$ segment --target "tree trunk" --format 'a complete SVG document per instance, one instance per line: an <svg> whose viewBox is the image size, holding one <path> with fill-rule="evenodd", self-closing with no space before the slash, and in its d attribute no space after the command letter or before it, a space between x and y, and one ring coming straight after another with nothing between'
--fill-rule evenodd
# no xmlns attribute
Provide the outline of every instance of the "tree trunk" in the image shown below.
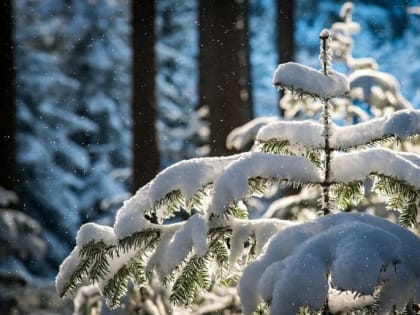
<svg viewBox="0 0 420 315"><path fill-rule="evenodd" d="M294 59L294 48L295 44L294 39L294 0L286 1L282 0L278 0L277 3L277 47L278 57L279 63L283 63L295 60ZM284 117L284 110L280 108L280 115ZM282 97L281 93L279 97Z"/></svg>
<svg viewBox="0 0 420 315"><path fill-rule="evenodd" d="M0 22L0 63L1 67L0 84L1 88L0 99L1 108L0 121L0 154L1 158L0 169L0 186L12 190L16 190L17 177L16 174L16 169L15 118L15 109L14 86L15 76L13 62L12 19L12 12L11 1L7 0L0 3L0 14L2 18Z"/></svg>
<svg viewBox="0 0 420 315"><path fill-rule="evenodd" d="M208 106L210 110L210 155L224 155L229 154L225 144L228 133L233 129L249 121L252 117L252 98L250 84L250 73L248 27L248 0L227 0L223 1L213 0L199 0L199 34L200 38L199 67L199 86L200 106Z"/></svg>
<svg viewBox="0 0 420 315"><path fill-rule="evenodd" d="M294 38L294 1L290 1L278 0L277 3L277 49L279 58L279 62L282 63L294 60L294 45L295 47Z"/></svg>
<svg viewBox="0 0 420 315"><path fill-rule="evenodd" d="M132 35L133 53L133 89L132 93L133 141L133 191L144 185L154 177L159 169L159 157L155 125L156 118L155 83L155 31L154 27L155 11L155 1L142 1L132 0L132 19L133 31Z"/></svg>

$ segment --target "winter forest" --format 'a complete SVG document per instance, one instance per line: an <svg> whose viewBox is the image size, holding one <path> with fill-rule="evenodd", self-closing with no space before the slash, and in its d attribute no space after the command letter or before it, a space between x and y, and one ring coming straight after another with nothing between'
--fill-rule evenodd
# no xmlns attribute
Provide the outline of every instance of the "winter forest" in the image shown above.
<svg viewBox="0 0 420 315"><path fill-rule="evenodd" d="M199 315L420 314L420 2L416 0L361 0L350 2L334 0L155 0L5 0L0 6L2 15L1 26L0 205L0 314L11 315L147 315L186 314Z"/></svg>

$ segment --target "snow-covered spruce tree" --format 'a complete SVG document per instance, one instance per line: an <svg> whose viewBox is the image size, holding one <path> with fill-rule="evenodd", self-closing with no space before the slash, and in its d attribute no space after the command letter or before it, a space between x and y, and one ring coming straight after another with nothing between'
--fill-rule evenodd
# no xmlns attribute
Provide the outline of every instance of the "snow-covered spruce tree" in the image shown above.
<svg viewBox="0 0 420 315"><path fill-rule="evenodd" d="M129 123L129 94L130 78L128 68L130 56L129 41L128 2L124 0L112 1L89 1L55 0L35 1L15 0L14 5L15 49L17 96L17 162L21 172L22 180L19 188L24 211L41 224L43 237L48 241L48 260L32 272L49 276L70 250L79 226L88 220L105 220L111 216L101 204L104 199L109 204L128 192L128 184L116 176L114 169L127 167L131 163Z"/></svg>
<svg viewBox="0 0 420 315"><path fill-rule="evenodd" d="M280 64L275 73L273 85L321 99L325 107L321 121L274 122L261 129L257 136L257 150L226 157L197 158L180 162L164 170L126 202L118 212L114 226L110 227L89 223L80 228L74 249L62 264L56 279L56 287L61 296L74 293L81 284L91 283L97 286L111 307L117 307L126 292L129 280L140 286L155 274L171 289L171 299L174 304L192 304L199 291L209 289L217 282L231 282L239 278L238 290L244 314L252 314L261 302L265 302L271 314L295 314L304 310L337 312L363 308L379 314L388 314L396 307L398 311L420 301L420 239L407 229L384 219L362 213L337 213L340 207L363 197L363 179L374 178L374 189L389 196L389 206L401 211L400 222L405 225L416 224L419 199L420 178L419 157L412 154L370 147L387 139L406 139L420 132L420 111L406 110L354 126L338 127L329 118L329 99L347 94L349 87L347 79L331 69L330 42L329 32L325 29L321 34L321 72L297 63ZM323 191L319 219L303 224L273 219L247 220L246 198L264 190L269 184L280 182L301 185L320 185ZM179 223L170 219L178 212L182 212L189 218ZM256 257L242 272L240 267Z"/></svg>

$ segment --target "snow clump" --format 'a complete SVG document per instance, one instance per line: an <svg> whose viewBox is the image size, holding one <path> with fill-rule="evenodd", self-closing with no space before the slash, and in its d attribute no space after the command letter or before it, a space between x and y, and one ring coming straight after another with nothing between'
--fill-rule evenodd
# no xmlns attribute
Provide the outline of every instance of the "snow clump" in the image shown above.
<svg viewBox="0 0 420 315"><path fill-rule="evenodd" d="M371 305L373 295L377 297L376 314L388 314L395 305L399 311L409 302L420 303L420 239L410 231L384 219L361 213L342 213L325 216L310 222L288 228L272 238L262 255L245 269L238 288L244 314L252 314L262 300L270 304L270 313L278 315L298 314L300 308L305 306L314 311L321 310L327 302L338 311L349 310L345 302L349 292L354 296L363 296L359 300L362 304L351 306L359 309L364 307L363 302ZM344 294L337 294L338 290Z"/></svg>

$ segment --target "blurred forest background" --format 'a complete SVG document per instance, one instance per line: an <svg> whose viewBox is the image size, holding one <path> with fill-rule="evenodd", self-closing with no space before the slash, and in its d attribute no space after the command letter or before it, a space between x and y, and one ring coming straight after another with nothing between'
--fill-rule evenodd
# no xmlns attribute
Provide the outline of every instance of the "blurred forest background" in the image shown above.
<svg viewBox="0 0 420 315"><path fill-rule="evenodd" d="M81 224L92 221L113 224L115 212L129 195L153 178L159 170L179 160L199 156L233 154L225 145L225 138L231 130L256 117L284 115L279 107L279 94L271 85L272 74L278 63L292 60L318 68L319 31L340 19L339 14L343 1L327 0L298 0L292 1L270 0L184 0L133 1L125 0L8 0L1 3L1 32L0 199L0 286L31 284L51 285L59 264L74 245L75 235ZM361 24L362 31L355 38L354 57L374 57L383 71L390 73L400 81L402 93L416 109L420 107L420 18L417 0L356 0L353 19ZM7 311L16 306L12 291L0 297L0 309ZM336 70L346 71L344 66L335 63Z"/></svg>

